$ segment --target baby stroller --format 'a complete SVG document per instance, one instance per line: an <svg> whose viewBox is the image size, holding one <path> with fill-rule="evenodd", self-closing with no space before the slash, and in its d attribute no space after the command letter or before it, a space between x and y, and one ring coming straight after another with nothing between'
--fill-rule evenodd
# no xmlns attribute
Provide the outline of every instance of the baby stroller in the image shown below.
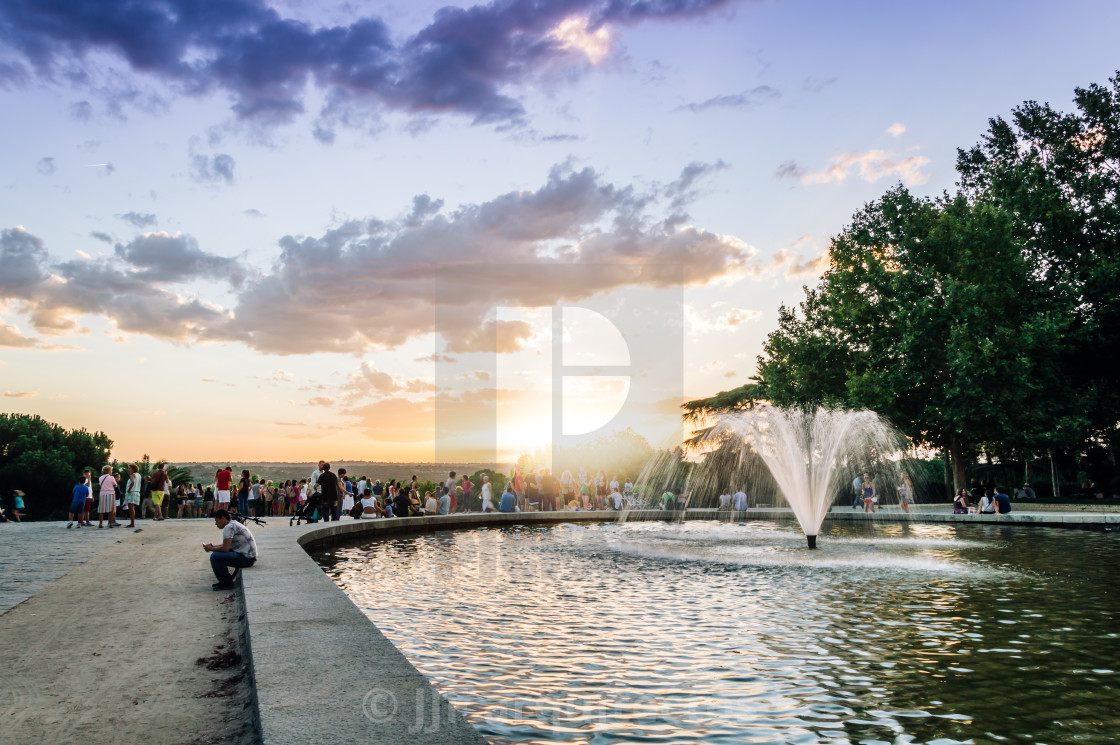
<svg viewBox="0 0 1120 745"><path fill-rule="evenodd" d="M299 525L301 521L308 523L315 523L320 519L321 511L321 494L316 494L297 507L297 511L290 519L289 525Z"/></svg>

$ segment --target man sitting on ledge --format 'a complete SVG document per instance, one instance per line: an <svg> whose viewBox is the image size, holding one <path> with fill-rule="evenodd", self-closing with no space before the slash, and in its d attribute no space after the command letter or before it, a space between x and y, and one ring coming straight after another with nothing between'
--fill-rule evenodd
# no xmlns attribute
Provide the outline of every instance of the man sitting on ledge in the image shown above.
<svg viewBox="0 0 1120 745"><path fill-rule="evenodd" d="M1010 499L1005 490L1001 487L996 486L994 498L997 506L997 510L999 514L1009 514L1012 510Z"/></svg>
<svg viewBox="0 0 1120 745"><path fill-rule="evenodd" d="M257 556L257 549L253 535L243 524L231 520L229 512L223 508L214 512L215 525L222 530L223 543L219 545L211 544L204 544L204 550L211 553L210 560L212 569L218 581L211 586L216 591L231 589L234 585L234 579L241 568L254 566ZM232 575L227 571L231 566L239 571Z"/></svg>

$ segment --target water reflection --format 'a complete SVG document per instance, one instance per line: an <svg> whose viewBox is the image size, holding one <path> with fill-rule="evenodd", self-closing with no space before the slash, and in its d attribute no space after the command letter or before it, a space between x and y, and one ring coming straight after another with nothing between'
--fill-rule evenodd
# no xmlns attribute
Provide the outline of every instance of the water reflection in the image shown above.
<svg viewBox="0 0 1120 745"><path fill-rule="evenodd" d="M1120 547L1114 535L1039 529L1008 532L1005 527L923 525L835 526L822 537L820 551L805 551L799 531L772 524L632 523L620 525L525 527L404 536L318 556L325 569L414 664L494 743L737 742L986 742L1003 738L1041 742L1112 742L1120 721L1112 706L1118 683L1110 661L1116 648L1118 600L1108 589Z"/></svg>

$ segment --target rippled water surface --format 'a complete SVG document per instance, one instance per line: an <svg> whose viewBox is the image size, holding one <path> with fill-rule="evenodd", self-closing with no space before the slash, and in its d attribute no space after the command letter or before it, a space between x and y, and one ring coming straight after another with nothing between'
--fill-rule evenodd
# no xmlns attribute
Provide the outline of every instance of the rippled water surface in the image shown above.
<svg viewBox="0 0 1120 745"><path fill-rule="evenodd" d="M368 616L492 743L996 743L1115 743L1120 737L1117 573L1120 569L1120 539L1116 534L1032 528L964 526L826 526L817 551L807 551L800 533L785 525L659 522L472 530L390 538L316 555L322 566Z"/></svg>

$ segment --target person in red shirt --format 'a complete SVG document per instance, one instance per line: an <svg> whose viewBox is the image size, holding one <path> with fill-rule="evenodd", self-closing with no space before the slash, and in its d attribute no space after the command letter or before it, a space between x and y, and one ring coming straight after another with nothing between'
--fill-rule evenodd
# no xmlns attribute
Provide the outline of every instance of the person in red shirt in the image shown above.
<svg viewBox="0 0 1120 745"><path fill-rule="evenodd" d="M528 506L526 496L526 481L523 473L520 469L516 469L513 481L513 486L517 501L523 511L528 511Z"/></svg>
<svg viewBox="0 0 1120 745"><path fill-rule="evenodd" d="M216 476L217 508L228 510L230 502L230 490L232 479L232 468L228 466L217 472Z"/></svg>

